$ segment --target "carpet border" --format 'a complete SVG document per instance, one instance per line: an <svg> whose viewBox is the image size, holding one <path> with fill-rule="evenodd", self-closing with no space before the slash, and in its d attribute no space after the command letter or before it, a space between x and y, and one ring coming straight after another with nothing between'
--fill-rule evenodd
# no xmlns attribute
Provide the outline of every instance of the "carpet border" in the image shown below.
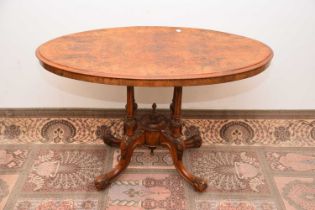
<svg viewBox="0 0 315 210"><path fill-rule="evenodd" d="M216 110L194 109L183 109L183 118L211 119L245 119L243 118L252 119L315 119L315 110ZM124 117L124 109L108 109L86 108L0 108L0 117L87 117L102 118L106 117L115 118L120 118ZM142 109L138 111L140 114L149 112L149 109ZM169 113L168 109L160 109L159 112L164 113Z"/></svg>

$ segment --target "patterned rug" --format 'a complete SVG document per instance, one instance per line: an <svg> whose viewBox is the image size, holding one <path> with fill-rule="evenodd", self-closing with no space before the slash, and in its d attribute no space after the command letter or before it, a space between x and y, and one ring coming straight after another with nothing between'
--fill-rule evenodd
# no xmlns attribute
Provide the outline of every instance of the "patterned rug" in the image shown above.
<svg viewBox="0 0 315 210"><path fill-rule="evenodd" d="M94 210L98 209L119 210L161 209L174 210L194 209L207 210L273 210L277 209L300 210L315 210L315 111L184 111L184 128L193 125L199 126L203 141L202 148L186 150L184 154L184 162L193 173L208 180L208 190L203 193L197 193L179 176L174 168L169 153L164 149L158 149L152 157L148 149L142 148L137 149L128 168L107 190L100 192L95 190L93 182L95 176L111 169L119 158L119 150L104 145L101 139L104 126L110 126L115 136L120 137L123 133L122 120L123 112L115 110L0 110L0 209L31 210Z"/></svg>

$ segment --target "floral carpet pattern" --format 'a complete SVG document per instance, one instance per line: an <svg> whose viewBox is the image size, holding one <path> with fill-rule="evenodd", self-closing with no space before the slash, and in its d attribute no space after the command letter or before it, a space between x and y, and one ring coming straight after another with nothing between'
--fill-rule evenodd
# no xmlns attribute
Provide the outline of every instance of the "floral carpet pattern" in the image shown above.
<svg viewBox="0 0 315 210"><path fill-rule="evenodd" d="M94 188L94 177L111 169L120 158L120 150L104 145L102 138L106 128L110 128L114 136L119 137L123 136L123 111L99 110L48 110L0 110L0 209L15 210L162 210L299 210L315 210L315 111L288 111L284 112L274 111L230 111L226 113L218 111L184 111L183 134L188 136L190 131L185 128L193 125L199 127L203 143L202 148L185 150L184 155L184 163L193 173L207 180L209 188L203 193L195 192L177 172L174 167L169 152L162 148L155 149L153 156L146 147L136 149L128 169L112 183L109 188L100 192Z"/></svg>

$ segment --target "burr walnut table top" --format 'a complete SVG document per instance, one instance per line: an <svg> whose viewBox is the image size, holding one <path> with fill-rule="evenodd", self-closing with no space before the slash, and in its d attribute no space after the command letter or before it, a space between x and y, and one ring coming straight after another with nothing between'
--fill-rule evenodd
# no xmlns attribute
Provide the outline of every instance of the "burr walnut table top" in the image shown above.
<svg viewBox="0 0 315 210"><path fill-rule="evenodd" d="M216 31L190 28L162 27L145 27L130 27L94 30L63 36L47 42L42 45L37 49L36 54L44 68L58 75L76 79L105 84L135 86L179 86L204 85L237 80L249 77L258 74L267 67L273 55L272 50L261 42L241 36Z"/></svg>

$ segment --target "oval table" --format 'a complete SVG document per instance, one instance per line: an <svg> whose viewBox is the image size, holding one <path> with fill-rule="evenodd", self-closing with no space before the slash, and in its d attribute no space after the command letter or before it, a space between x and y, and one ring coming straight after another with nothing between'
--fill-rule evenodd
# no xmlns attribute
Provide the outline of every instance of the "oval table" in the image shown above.
<svg viewBox="0 0 315 210"><path fill-rule="evenodd" d="M142 27L129 27L95 30L72 34L60 37L47 42L40 46L36 52L37 57L44 68L60 76L97 83L127 86L127 97L126 114L124 124L124 137L120 139L115 138L108 129L103 139L106 145L120 147L121 157L118 163L110 172L96 177L95 185L98 190L105 189L115 177L119 175L129 164L134 150L137 146L145 145L151 150L152 156L155 148L160 145L167 147L170 152L177 171L193 186L196 191L203 192L207 187L206 181L191 174L182 163L183 150L190 148L196 148L201 146L202 142L198 128L192 126L187 128L190 135L186 139L182 134L181 112L182 96L182 86L207 85L238 80L253 76L261 72L268 67L273 55L272 50L261 42L241 36L210 30L189 28L144 26ZM134 95L134 86L159 87L174 87L173 97L170 107L170 116L165 116L157 113L155 102L152 106L152 113L141 116L136 115L137 106Z"/></svg>

